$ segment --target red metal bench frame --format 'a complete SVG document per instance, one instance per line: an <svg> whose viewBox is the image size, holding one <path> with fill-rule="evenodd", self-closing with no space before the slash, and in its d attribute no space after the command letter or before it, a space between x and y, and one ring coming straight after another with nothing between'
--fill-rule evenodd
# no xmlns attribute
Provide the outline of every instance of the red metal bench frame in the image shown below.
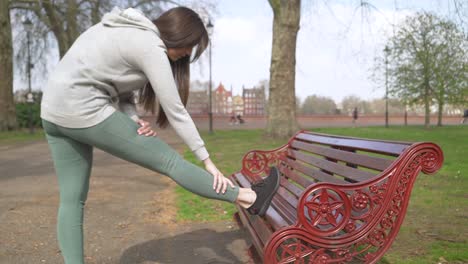
<svg viewBox="0 0 468 264"><path fill-rule="evenodd" d="M269 166L279 166L292 151L291 144L301 144L301 138L318 138L321 144L337 149L354 152L365 149L372 148L373 144L381 144L385 149L380 152L396 157L383 171L376 176L363 181L340 184L324 181L311 184L299 195L296 211L296 222L290 226L279 214L282 209L274 206L276 195L265 217L251 216L242 208L238 206L239 212L237 216L252 235L252 242L264 263L270 264L279 263L342 263L359 261L361 263L376 263L390 247L396 236L404 219L413 185L420 171L433 175L443 164L443 153L437 145L427 142L415 143L353 138L300 131L282 147L270 151L252 150L243 157L241 171L232 175L232 179L238 184L245 187L267 175ZM293 172L281 168L283 178ZM273 233L263 230L255 230L256 227L271 228ZM260 238L268 237L267 243L262 243ZM349 167L357 167L348 162Z"/></svg>

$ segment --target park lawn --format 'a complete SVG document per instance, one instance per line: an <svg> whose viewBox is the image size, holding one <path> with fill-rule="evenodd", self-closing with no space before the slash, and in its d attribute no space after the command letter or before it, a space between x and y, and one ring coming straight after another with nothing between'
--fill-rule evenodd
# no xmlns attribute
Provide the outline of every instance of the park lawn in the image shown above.
<svg viewBox="0 0 468 264"><path fill-rule="evenodd" d="M391 248L385 256L379 263L468 263L468 185L468 126L452 126L424 128L420 126L397 126L389 128L375 127L351 128L318 128L310 129L316 132L336 134L349 136L404 141L428 141L436 143L443 149L445 159L442 169L434 175L420 174L414 186L406 217L398 235ZM261 149L266 150L275 148L284 144L287 140L273 140L263 137L263 130L231 130L229 131L216 131L212 136L205 131L202 135L213 161L226 176L240 170L242 156L248 151L254 149ZM232 205L224 202L210 200L198 197L177 186L178 202L178 220L182 222L189 221L215 221L230 220L236 208ZM184 154L185 158L201 166L191 152L186 150Z"/></svg>
<svg viewBox="0 0 468 264"><path fill-rule="evenodd" d="M0 132L0 145L11 144L12 144L31 141L38 140L46 138L45 137L43 130L38 128L35 128L34 133L32 134L31 135L28 129L24 129L16 131L14 131Z"/></svg>

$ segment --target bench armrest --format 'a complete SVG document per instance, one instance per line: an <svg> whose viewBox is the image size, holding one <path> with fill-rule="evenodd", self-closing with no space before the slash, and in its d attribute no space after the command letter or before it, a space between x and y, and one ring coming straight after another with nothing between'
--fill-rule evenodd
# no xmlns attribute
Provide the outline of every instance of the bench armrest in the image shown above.
<svg viewBox="0 0 468 264"><path fill-rule="evenodd" d="M416 143L410 147L388 168L375 178L362 182L343 185L324 182L314 184L306 188L299 199L298 208L298 223L316 235L329 236L345 231L343 237L351 237L355 234L360 232L368 226L375 225L383 215L391 216L392 227L396 221L395 217L405 214L406 209L414 182L421 171L427 174L435 173L441 168L443 161L443 154L440 147L432 143Z"/></svg>
<svg viewBox="0 0 468 264"><path fill-rule="evenodd" d="M295 259L308 258L309 262L318 263L339 263L353 261L361 263L376 263L392 244L399 230L405 216L412 187L417 175L422 171L427 174L432 174L439 170L443 162L443 154L440 148L432 143L416 143L406 150L387 170L383 171L379 177L365 182L342 185L322 182L309 186L300 197L297 209L298 219L295 225L280 229L273 233L268 243L265 247L265 263L285 263Z"/></svg>
<svg viewBox="0 0 468 264"><path fill-rule="evenodd" d="M262 176L268 175L269 171L269 167L278 165L280 158L286 156L287 150L289 144L286 144L278 148L271 150L251 150L245 154L242 160L242 166L241 173L249 178L250 181L253 182L260 180Z"/></svg>

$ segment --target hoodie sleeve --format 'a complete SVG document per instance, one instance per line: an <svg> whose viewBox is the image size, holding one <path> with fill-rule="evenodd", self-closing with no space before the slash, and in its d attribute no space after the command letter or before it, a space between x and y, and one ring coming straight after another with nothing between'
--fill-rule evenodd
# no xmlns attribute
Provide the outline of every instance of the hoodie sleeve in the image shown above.
<svg viewBox="0 0 468 264"><path fill-rule="evenodd" d="M141 34L151 34L153 33L141 31L136 33L126 41L120 41L120 51L124 59L130 66L140 70L147 76L162 107L167 117L169 122L176 132L184 141L199 160L205 160L209 155L194 123L187 111L180 98L172 72L172 71L165 49L157 44L162 41L157 38L151 36L143 38L138 37Z"/></svg>

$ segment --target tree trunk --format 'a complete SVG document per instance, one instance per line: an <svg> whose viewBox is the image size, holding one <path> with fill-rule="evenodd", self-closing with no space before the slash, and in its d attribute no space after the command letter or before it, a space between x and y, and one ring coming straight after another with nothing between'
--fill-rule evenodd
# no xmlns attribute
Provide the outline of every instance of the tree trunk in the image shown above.
<svg viewBox="0 0 468 264"><path fill-rule="evenodd" d="M425 128L429 128L430 122L430 102L429 91L430 89L428 85L425 85L424 90L425 88L424 96L425 114L425 124L424 122Z"/></svg>
<svg viewBox="0 0 468 264"><path fill-rule="evenodd" d="M53 33L56 38L58 45L60 58L62 58L70 46L68 45L67 36L66 32L65 31L62 26L63 23L58 16L57 12L56 12L54 4L48 1L42 1L41 4L45 12L50 25L50 29Z"/></svg>
<svg viewBox="0 0 468 264"><path fill-rule="evenodd" d="M67 22L67 43L66 48L67 52L70 47L71 47L75 40L79 37L80 33L78 26L78 8L77 1L75 0L68 0L67 10L67 14L66 18ZM63 57L64 54L60 56Z"/></svg>
<svg viewBox="0 0 468 264"><path fill-rule="evenodd" d="M296 119L295 75L296 57L296 47L297 33L299 29L301 0L268 0L274 12L273 31L273 36L272 53L270 71L270 77L269 110L267 124L266 135L278 138L284 138L289 137L296 133L299 128Z"/></svg>
<svg viewBox="0 0 468 264"><path fill-rule="evenodd" d="M13 98L13 63L12 58L13 54L12 41L12 35L10 18L9 7L9 1L0 1L0 59L1 63L0 72L0 131L16 129L17 125L15 106Z"/></svg>
<svg viewBox="0 0 468 264"><path fill-rule="evenodd" d="M100 1L96 1L92 3L91 18L92 24L94 25L100 22L101 18L101 16L99 12L100 6Z"/></svg>
<svg viewBox="0 0 468 264"><path fill-rule="evenodd" d="M437 126L441 127L442 125L442 119L443 111L445 103L445 87L444 80L438 78L439 86L438 92L439 92L437 100L438 100L438 117Z"/></svg>
<svg viewBox="0 0 468 264"><path fill-rule="evenodd" d="M444 108L443 102L439 102L438 109L438 119L437 126L442 126L442 122L443 106Z"/></svg>

